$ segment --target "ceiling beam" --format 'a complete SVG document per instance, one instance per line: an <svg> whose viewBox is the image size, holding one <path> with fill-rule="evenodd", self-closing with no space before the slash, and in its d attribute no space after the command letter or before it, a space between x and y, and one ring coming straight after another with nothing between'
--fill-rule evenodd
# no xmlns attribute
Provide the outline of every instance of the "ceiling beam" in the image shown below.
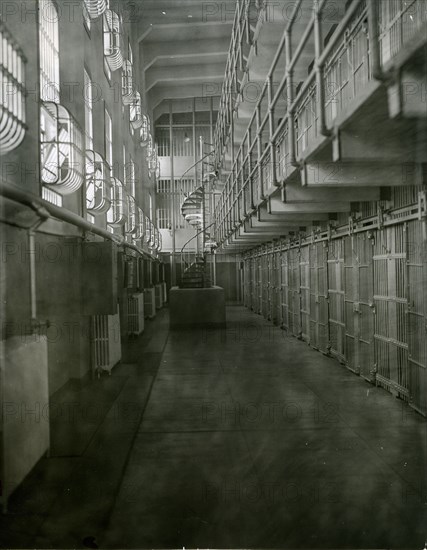
<svg viewBox="0 0 427 550"><path fill-rule="evenodd" d="M146 74L146 92L158 84L172 81L175 82L197 81L209 79L220 80L224 75L224 64L220 63L212 64L203 64L202 60L199 65L173 65L161 67L152 66Z"/></svg>
<svg viewBox="0 0 427 550"><path fill-rule="evenodd" d="M221 40L215 39L198 39L200 40L173 42L158 42L148 43L143 49L143 58L144 70L146 71L159 59L173 59L183 57L191 57L217 54L220 55L228 55L228 45Z"/></svg>

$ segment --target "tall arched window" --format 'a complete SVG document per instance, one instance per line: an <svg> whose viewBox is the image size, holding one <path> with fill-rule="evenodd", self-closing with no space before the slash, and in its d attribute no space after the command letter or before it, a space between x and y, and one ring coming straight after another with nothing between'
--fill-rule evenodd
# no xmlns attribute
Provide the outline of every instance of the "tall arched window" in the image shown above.
<svg viewBox="0 0 427 550"><path fill-rule="evenodd" d="M25 59L22 52L9 33L0 19L0 77L1 82L0 91L0 154L4 154L16 148L23 140L25 133L25 94L24 71Z"/></svg>
<svg viewBox="0 0 427 550"><path fill-rule="evenodd" d="M127 209L128 203L123 184L118 178L112 177L112 195L111 206L107 214L107 223L113 227L120 227L124 225L127 219Z"/></svg>
<svg viewBox="0 0 427 550"><path fill-rule="evenodd" d="M59 52L59 16L55 4L50 0L39 0L39 33L40 55L40 97L42 101L47 101L56 103L60 102Z"/></svg>
<svg viewBox="0 0 427 550"><path fill-rule="evenodd" d="M120 16L115 12L109 9L105 11L103 24L104 28L104 54L110 71L118 70L124 63L123 52L122 29Z"/></svg>
<svg viewBox="0 0 427 550"><path fill-rule="evenodd" d="M130 105L134 101L135 97L134 87L133 80L133 68L132 64L129 60L125 60L123 64L122 71L122 100L125 105Z"/></svg>
<svg viewBox="0 0 427 550"><path fill-rule="evenodd" d="M40 139L41 149L40 154L42 183L46 186L49 192L43 187L43 197L51 202L61 203L58 195L66 195L77 191L82 185L84 172L83 143L83 134L78 124L70 112L60 104L59 42L59 16L56 6L52 0L39 0L38 22L39 26L40 87L41 104L40 109Z"/></svg>
<svg viewBox="0 0 427 550"><path fill-rule="evenodd" d="M139 92L135 92L135 98L130 105L130 120L132 128L135 130L141 127L143 123L142 107L141 102L141 96Z"/></svg>
<svg viewBox="0 0 427 550"><path fill-rule="evenodd" d="M111 203L111 192L112 182L110 174L110 167L103 157L99 154L93 151L86 151L86 205L87 209L90 213L95 215L100 214L104 214L110 209Z"/></svg>
<svg viewBox="0 0 427 550"><path fill-rule="evenodd" d="M125 225L125 233L130 236L134 234L136 230L138 220L137 219L137 210L136 203L134 197L128 194L127 197L127 204L128 216Z"/></svg>

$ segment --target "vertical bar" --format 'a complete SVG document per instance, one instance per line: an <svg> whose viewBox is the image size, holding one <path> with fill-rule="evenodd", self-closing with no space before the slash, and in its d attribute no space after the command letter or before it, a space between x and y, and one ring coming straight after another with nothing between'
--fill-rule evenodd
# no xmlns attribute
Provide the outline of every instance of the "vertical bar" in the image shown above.
<svg viewBox="0 0 427 550"><path fill-rule="evenodd" d="M175 206L176 198L175 190L174 167L174 159L173 136L173 130L172 123L173 125L172 108L172 102L173 101L169 100L169 130L170 152L170 160L171 188L172 194L171 198L172 208L172 253L171 260L172 258L171 273L171 285L176 287L176 237L175 233L176 229L176 204Z"/></svg>
<svg viewBox="0 0 427 550"><path fill-rule="evenodd" d="M257 160L258 170L258 175L259 197L261 201L264 199L263 178L261 158L262 152L262 130L260 130L261 122L261 106L259 102L256 108L256 115L257 137L257 152L258 156Z"/></svg>
<svg viewBox="0 0 427 550"><path fill-rule="evenodd" d="M292 53L291 40L292 36L290 30L286 30L285 53L286 60L287 86L287 110L288 132L289 158L290 165L294 165L296 161L295 152L295 134L293 120L293 114L290 108L293 102L294 95L293 84L293 71L290 67Z"/></svg>
<svg viewBox="0 0 427 550"><path fill-rule="evenodd" d="M325 102L324 84L323 73L323 66L318 62L322 52L322 25L321 20L322 16L321 9L319 5L319 0L314 0L314 8L315 12L314 23L315 61L316 65L316 78L317 100L317 114L319 121L321 135L327 136L331 134L326 127Z"/></svg>
<svg viewBox="0 0 427 550"><path fill-rule="evenodd" d="M273 95L274 97L273 88L273 76L271 73L268 78L268 98L269 120L269 127L270 155L271 169L270 169L272 185L277 187L276 168L276 151L275 144L273 140L274 130L274 114Z"/></svg>

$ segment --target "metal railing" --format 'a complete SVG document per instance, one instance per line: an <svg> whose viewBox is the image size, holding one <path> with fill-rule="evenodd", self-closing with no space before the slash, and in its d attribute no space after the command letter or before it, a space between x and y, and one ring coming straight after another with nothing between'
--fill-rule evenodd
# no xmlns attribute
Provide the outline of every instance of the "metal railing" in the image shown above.
<svg viewBox="0 0 427 550"><path fill-rule="evenodd" d="M422 33L427 24L427 2L423 0L355 0L348 6L339 23L324 44L322 39L323 13L328 0L313 0L313 10L299 41L293 51L293 28L299 16L302 0L298 0L284 32L259 99L231 168L215 211L216 240L221 243L265 200L267 190L281 185L295 168L299 166L309 148L315 146L317 140L329 135L338 116L343 116L350 104L361 97L369 83L374 79L384 79L382 72L393 57L418 33ZM294 80L296 69L304 65L303 53L312 48L315 52L315 59L304 69L310 68L307 78L296 87ZM285 56L286 62L279 85L275 83L279 66ZM222 128L219 124L216 134L216 146L221 150ZM286 103L285 114L277 115Z"/></svg>
<svg viewBox="0 0 427 550"><path fill-rule="evenodd" d="M224 81L222 87L221 95L218 113L219 113L214 135L214 148L216 152L216 164L219 165L221 161L224 148L229 137L233 112L239 99L241 77L247 70L247 60L250 49L252 45L253 31L251 24L251 13L258 12L260 8L260 4L259 0L238 0L236 6L230 44L226 66Z"/></svg>

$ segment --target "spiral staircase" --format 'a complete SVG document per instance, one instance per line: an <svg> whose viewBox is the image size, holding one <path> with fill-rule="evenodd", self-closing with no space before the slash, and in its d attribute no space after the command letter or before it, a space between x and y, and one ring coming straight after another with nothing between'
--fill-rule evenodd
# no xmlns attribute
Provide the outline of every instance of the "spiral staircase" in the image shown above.
<svg viewBox="0 0 427 550"><path fill-rule="evenodd" d="M217 245L213 237L213 189L215 174L209 172L205 173L205 163L203 159L211 155L203 155L199 162L201 166L201 184L185 197L181 206L181 213L188 224L195 229L195 234L186 242L181 251L181 275L180 288L212 288L212 256ZM203 144L200 148L203 152Z"/></svg>

